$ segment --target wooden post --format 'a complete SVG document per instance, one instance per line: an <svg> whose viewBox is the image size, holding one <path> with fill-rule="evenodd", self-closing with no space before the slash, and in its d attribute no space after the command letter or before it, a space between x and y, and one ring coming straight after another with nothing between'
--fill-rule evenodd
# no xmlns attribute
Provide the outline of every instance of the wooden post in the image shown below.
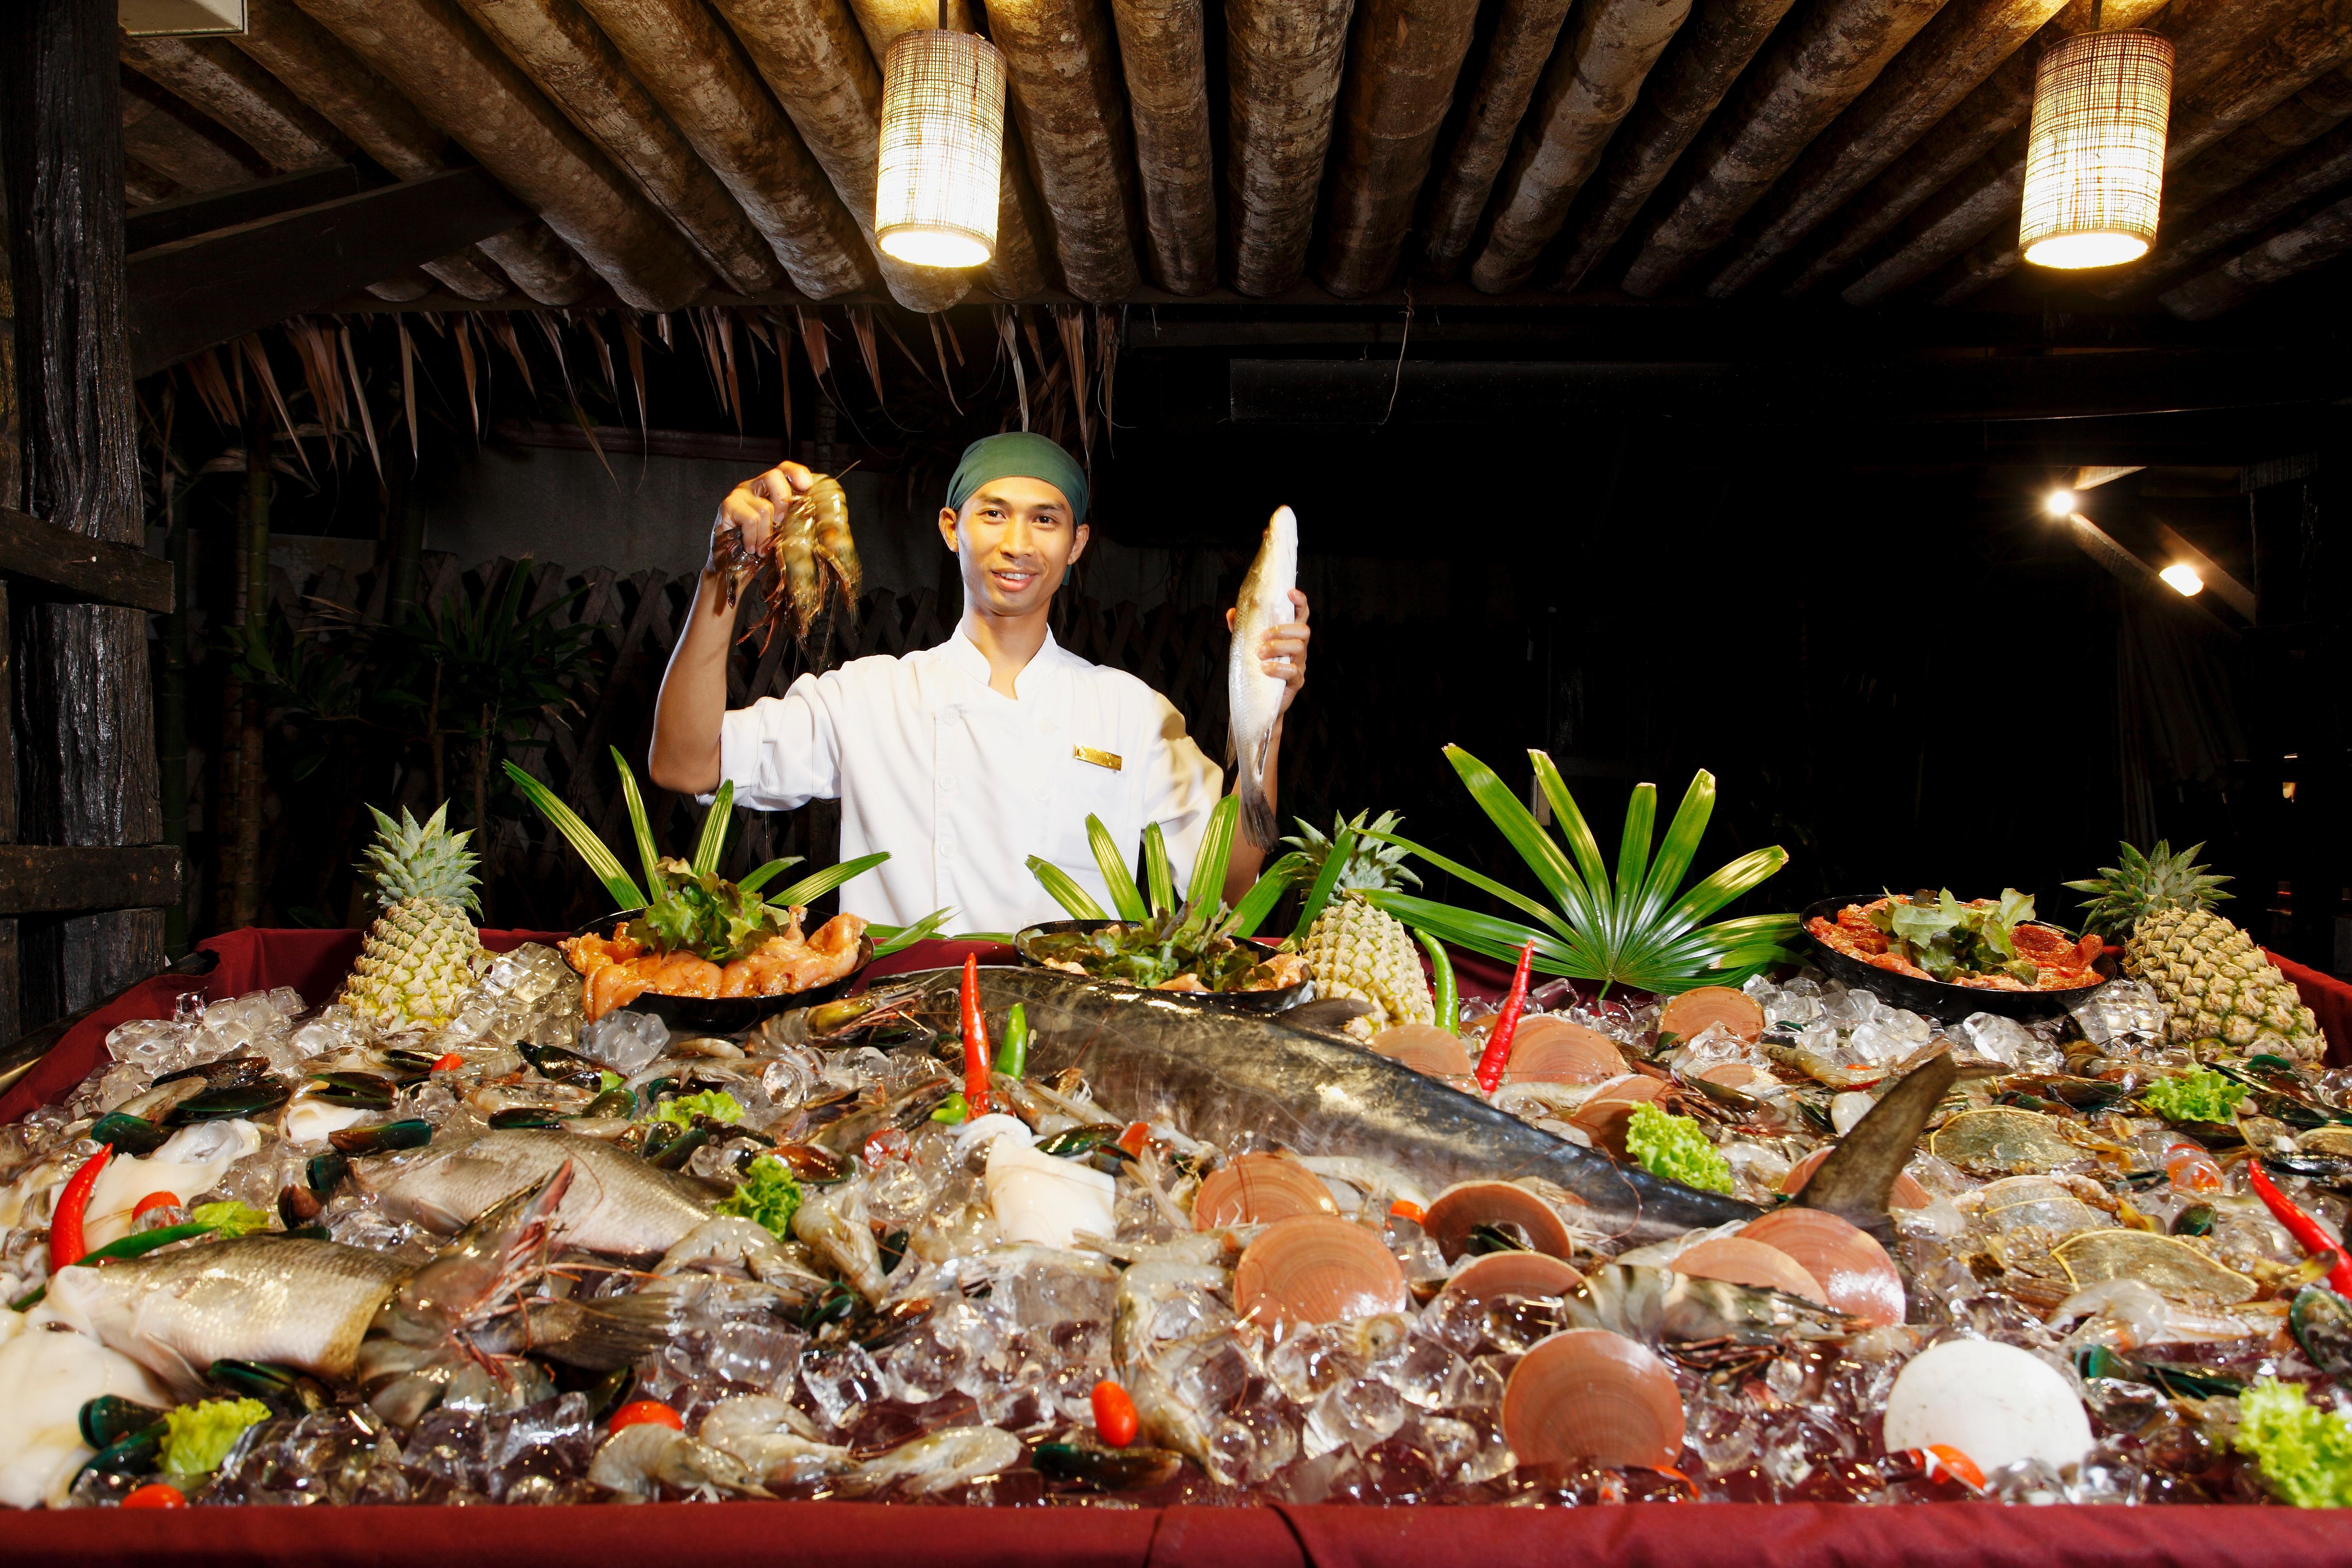
<svg viewBox="0 0 2352 1568"><path fill-rule="evenodd" d="M0 7L0 160L9 195L7 240L16 299L16 387L23 447L23 510L83 536L136 546L143 542L126 324L117 19L111 0L45 0L45 4ZM123 605L43 604L17 619L16 643L24 839L69 846L154 845L162 837L144 615ZM45 934L41 963L26 962L22 1025L37 1024L113 992L163 966L163 913L159 907L71 916Z"/></svg>
<svg viewBox="0 0 2352 1568"><path fill-rule="evenodd" d="M180 517L181 498L176 488L166 490L167 554L173 571L173 607L163 618L156 704L160 815L163 842L179 851L184 866L186 862L187 745L186 671L188 575L192 559L190 531ZM189 948L188 895L184 880L180 900L166 910L164 943L167 954L176 960Z"/></svg>
<svg viewBox="0 0 2352 1568"><path fill-rule="evenodd" d="M0 177L0 503L20 507L26 502L20 449L20 415L15 351L16 306L11 282L7 181ZM14 665L8 589L0 584L0 844L14 843L16 834L16 773L13 712ZM20 962L16 920L0 920L0 1049L14 1042L19 1035ZM5 169L5 140L0 140L0 169Z"/></svg>

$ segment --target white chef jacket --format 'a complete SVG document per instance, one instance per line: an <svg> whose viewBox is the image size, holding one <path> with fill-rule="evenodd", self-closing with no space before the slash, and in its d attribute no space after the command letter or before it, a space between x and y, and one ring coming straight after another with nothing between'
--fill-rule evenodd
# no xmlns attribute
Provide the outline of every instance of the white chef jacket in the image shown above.
<svg viewBox="0 0 2352 1568"><path fill-rule="evenodd" d="M841 800L840 859L887 849L891 860L845 885L840 908L882 924L906 925L943 906L954 909L946 930L1006 931L1065 916L1024 863L1034 853L1062 868L1107 910L1114 907L1087 837L1086 816L1099 816L1134 865L1146 823L1160 822L1181 894L1223 781L1167 699L1130 674L1092 664L1061 648L1051 636L1016 679L1013 698L992 689L987 657L960 629L940 645L901 657L874 656L795 680L787 692L724 715L720 766L739 805L789 811L815 797Z"/></svg>

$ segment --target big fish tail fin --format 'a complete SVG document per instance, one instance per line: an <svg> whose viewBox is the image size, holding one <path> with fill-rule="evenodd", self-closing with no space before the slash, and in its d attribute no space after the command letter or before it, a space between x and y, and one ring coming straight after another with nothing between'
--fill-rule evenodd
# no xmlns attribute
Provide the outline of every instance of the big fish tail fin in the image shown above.
<svg viewBox="0 0 2352 1568"><path fill-rule="evenodd" d="M1927 1121L1959 1077L1948 1051L1939 1051L1890 1088L1811 1174L1794 1201L1796 1205L1822 1210L1846 1220L1885 1241L1894 1236L1887 1205L1895 1184L1911 1157Z"/></svg>
<svg viewBox="0 0 2352 1568"><path fill-rule="evenodd" d="M1243 827L1253 844L1262 850L1271 851L1277 843L1278 826L1275 810L1265 795L1260 777L1244 769L1240 774L1237 785Z"/></svg>

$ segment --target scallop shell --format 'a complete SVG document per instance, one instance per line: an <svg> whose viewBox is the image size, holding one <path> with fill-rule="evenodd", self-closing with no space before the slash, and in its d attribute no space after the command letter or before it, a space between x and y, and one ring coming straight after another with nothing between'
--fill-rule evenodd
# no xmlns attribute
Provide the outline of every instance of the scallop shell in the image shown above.
<svg viewBox="0 0 2352 1568"><path fill-rule="evenodd" d="M1927 1208L1934 1201L1927 1190L1906 1172L1899 1172L1889 1196L1890 1206L1906 1209ZM1792 1195L1801 1190L1812 1173L1828 1156L1833 1146L1823 1146L1797 1162L1780 1183L1780 1192Z"/></svg>
<svg viewBox="0 0 2352 1568"><path fill-rule="evenodd" d="M1505 1081L1545 1081L1576 1083L1599 1083L1625 1073L1625 1059L1613 1040L1585 1026L1550 1015L1524 1019L1512 1039Z"/></svg>
<svg viewBox="0 0 2352 1568"><path fill-rule="evenodd" d="M1816 1209L1781 1208L1747 1225L1738 1234L1750 1241L1764 1243L1790 1256L1819 1282L1831 1307L1880 1327L1899 1324L1906 1319L1906 1290L1895 1265L1877 1241L1846 1221Z"/></svg>
<svg viewBox="0 0 2352 1568"><path fill-rule="evenodd" d="M1423 1226L1450 1263L1463 1255L1471 1232L1479 1226L1510 1226L1524 1233L1532 1251L1565 1259L1571 1247L1568 1229L1557 1213L1536 1194L1513 1183L1496 1181L1475 1181L1454 1184L1439 1194L1428 1206Z"/></svg>
<svg viewBox="0 0 2352 1568"><path fill-rule="evenodd" d="M1888 1451L1945 1445L1964 1452L1983 1472L2033 1458L2058 1468L2079 1462L2093 1446L2093 1435L2083 1405L2063 1375L2041 1358L2020 1348L1989 1341L1955 1339L1928 1348L1906 1364L1888 1394L1884 1417L1884 1445Z"/></svg>
<svg viewBox="0 0 2352 1568"><path fill-rule="evenodd" d="M1400 1265L1375 1231L1330 1215L1303 1215L1270 1224L1244 1252L1235 1269L1234 1289L1236 1311L1280 1332L1301 1324L1348 1321L1406 1310L1411 1301Z"/></svg>
<svg viewBox="0 0 2352 1568"><path fill-rule="evenodd" d="M1599 1329L1576 1329L1547 1337L1528 1351L1509 1376L1501 1406L1505 1438L1521 1464L1546 1468L1587 1460L1605 1466L1673 1467L1680 1456L1685 1432L1685 1410L1673 1373L1654 1352L1633 1340Z"/></svg>
<svg viewBox="0 0 2352 1568"><path fill-rule="evenodd" d="M1402 1024L1373 1036L1369 1048L1423 1075L1444 1078L1467 1077L1473 1072L1475 1064L1461 1039L1433 1025Z"/></svg>
<svg viewBox="0 0 2352 1568"><path fill-rule="evenodd" d="M1195 1229L1205 1230L1247 1224L1265 1224L1299 1215L1338 1213L1338 1206L1327 1184L1296 1160L1279 1154L1254 1153L1241 1155L1202 1180L1192 1212Z"/></svg>
<svg viewBox="0 0 2352 1568"><path fill-rule="evenodd" d="M1718 1062L1694 1075L1706 1081L1745 1091L1750 1091L1757 1086L1770 1088L1778 1085L1779 1079L1767 1069L1744 1061Z"/></svg>
<svg viewBox="0 0 2352 1568"><path fill-rule="evenodd" d="M1582 1283L1582 1277L1566 1262L1540 1252L1507 1251L1478 1256L1463 1264L1450 1278L1440 1294L1486 1301L1503 1295L1566 1297Z"/></svg>
<svg viewBox="0 0 2352 1568"><path fill-rule="evenodd" d="M1826 1306L1830 1303L1819 1282L1797 1260L1772 1246L1739 1236L1705 1239L1678 1253L1672 1261L1673 1269L1685 1275L1719 1279L1752 1288L1775 1289Z"/></svg>
<svg viewBox="0 0 2352 1568"><path fill-rule="evenodd" d="M1728 1032L1752 1045L1763 1032L1767 1022L1760 1004L1739 990L1724 986L1699 986L1668 999L1656 1023L1660 1037L1670 1035L1680 1040L1689 1040L1712 1024L1721 1024Z"/></svg>
<svg viewBox="0 0 2352 1568"><path fill-rule="evenodd" d="M1639 1104L1655 1101L1673 1087L1665 1081L1633 1073L1603 1084L1579 1109L1570 1119L1571 1124L1584 1132L1596 1148L1602 1148L1620 1161L1629 1158L1623 1140L1633 1110Z"/></svg>

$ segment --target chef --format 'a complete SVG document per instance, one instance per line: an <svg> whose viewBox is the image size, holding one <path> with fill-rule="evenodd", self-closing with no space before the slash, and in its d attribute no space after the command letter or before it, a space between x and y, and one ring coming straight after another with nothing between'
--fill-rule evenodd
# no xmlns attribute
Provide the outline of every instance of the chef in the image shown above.
<svg viewBox="0 0 2352 1568"><path fill-rule="evenodd" d="M1053 862L1110 909L1108 884L1090 850L1085 818L1097 816L1132 859L1146 824L1160 823L1181 889L1224 781L1170 701L1130 674L1092 664L1059 647L1048 626L1048 605L1089 542L1087 478L1059 444L1034 433L1006 433L972 443L953 473L938 522L942 542L958 560L964 605L958 626L942 644L900 657L875 656L797 679L784 696L727 710L726 662L734 620L719 547L730 532L762 555L782 508L815 476L789 461L738 486L721 503L692 608L664 679L656 710L649 771L661 787L706 796L730 780L738 805L790 811L816 797L841 801L840 859L887 849L892 858L844 886L841 909L876 922L904 926L943 906L954 910L949 930L1007 931L1063 916L1025 864L1033 854ZM1266 675L1285 679L1284 713L1303 687L1308 636L1306 595L1294 592L1295 622L1268 630L1259 651ZM1234 902L1259 874L1264 851L1236 834L1223 896ZM1271 798L1276 771L1272 754L1265 771Z"/></svg>

